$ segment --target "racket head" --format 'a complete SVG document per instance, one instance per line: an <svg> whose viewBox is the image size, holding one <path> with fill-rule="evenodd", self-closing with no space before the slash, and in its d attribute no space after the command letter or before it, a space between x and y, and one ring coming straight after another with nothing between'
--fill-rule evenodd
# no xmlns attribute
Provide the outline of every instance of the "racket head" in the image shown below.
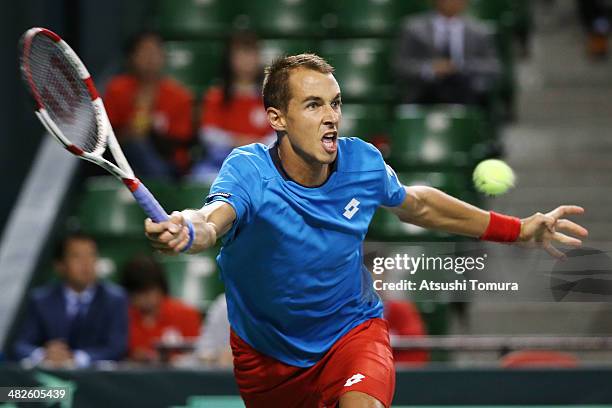
<svg viewBox="0 0 612 408"><path fill-rule="evenodd" d="M101 156L106 148L108 129L108 122L101 99L88 71L76 54L61 37L48 29L36 27L27 31L22 37L20 43L20 65L22 77L35 101L37 115L50 133L72 153L79 156Z"/></svg>

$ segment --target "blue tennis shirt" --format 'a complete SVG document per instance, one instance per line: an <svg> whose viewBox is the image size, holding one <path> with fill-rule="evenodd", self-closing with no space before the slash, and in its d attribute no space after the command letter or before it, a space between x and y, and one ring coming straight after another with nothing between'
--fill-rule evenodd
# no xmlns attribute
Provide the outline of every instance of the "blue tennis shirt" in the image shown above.
<svg viewBox="0 0 612 408"><path fill-rule="evenodd" d="M225 201L234 207L237 217L231 229L223 238L223 246L217 259L225 286L230 324L236 334L258 351L287 364L302 367L312 366L348 331L365 321L382 315L382 304L372 285L369 273L363 264L362 243L375 210L382 205L392 207L402 204L406 193L394 172L384 161L379 151L370 144L356 138L339 138L335 170L321 187L305 187L287 178L274 163L272 153L274 148L258 143L234 149L224 162L206 202Z"/></svg>

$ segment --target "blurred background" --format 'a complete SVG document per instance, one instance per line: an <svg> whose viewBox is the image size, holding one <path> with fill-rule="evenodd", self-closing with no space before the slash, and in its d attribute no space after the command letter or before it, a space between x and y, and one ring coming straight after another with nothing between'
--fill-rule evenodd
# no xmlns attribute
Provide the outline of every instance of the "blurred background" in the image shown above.
<svg viewBox="0 0 612 408"><path fill-rule="evenodd" d="M143 214L125 187L93 166L68 157L44 131L32 113L32 103L20 80L17 43L24 31L33 26L47 27L62 36L85 62L103 96L110 119L131 165L168 211L200 207L223 159L233 147L253 142L270 143L276 138L267 124L259 92L264 66L280 55L316 52L335 67L343 98L341 136L357 136L377 146L405 184L427 184L486 209L523 217L564 204L578 204L588 211L579 221L591 232L583 251L569 254L578 271L612 272L608 255L612 190L610 129L612 125L612 68L608 47L612 2L604 0L337 0L331 3L320 0L131 0L23 0L2 9L0 73L4 79L0 107L3 128L0 143L0 176L4 190L0 198L0 336L3 342L0 369L1 385L61 384L75 390L74 406L140 405L148 398L147 406L240 406L232 376L223 288L214 259L219 248L194 256L161 257L151 251L142 233ZM385 300L385 313L393 333L398 367L397 404L407 404L568 404L611 403L612 293L604 291L585 302L564 295L547 301L507 302L476 298L459 302L444 298L427 301L397 293ZM403 224L382 209L373 218L366 245L381 243L391 253L397 248L421 248L424 243L460 244L469 241ZM495 199L476 192L472 184L473 167L485 158L502 158L517 172L517 187ZM504 265L502 276L545 263L546 254L517 252ZM151 393L151 389L164 390L162 398Z"/></svg>

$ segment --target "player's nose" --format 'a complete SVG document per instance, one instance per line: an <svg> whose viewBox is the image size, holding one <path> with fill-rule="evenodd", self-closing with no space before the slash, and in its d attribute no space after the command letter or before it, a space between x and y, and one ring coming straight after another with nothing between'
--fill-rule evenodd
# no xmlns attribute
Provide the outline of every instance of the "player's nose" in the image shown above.
<svg viewBox="0 0 612 408"><path fill-rule="evenodd" d="M322 120L323 118L323 124L327 126L331 126L336 127L339 121L340 116L339 112L338 112L330 106L326 106L324 114Z"/></svg>

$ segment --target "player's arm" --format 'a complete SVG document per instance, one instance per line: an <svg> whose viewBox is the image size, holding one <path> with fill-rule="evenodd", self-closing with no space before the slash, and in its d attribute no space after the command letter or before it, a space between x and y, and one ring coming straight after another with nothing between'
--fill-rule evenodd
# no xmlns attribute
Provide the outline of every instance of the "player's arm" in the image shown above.
<svg viewBox="0 0 612 408"><path fill-rule="evenodd" d="M185 220L189 219L192 223L194 228L194 240L187 253L197 253L215 245L218 239L230 230L236 217L235 209L228 203L221 201L215 201L197 210L187 210L172 213L169 220L161 223L154 223L149 219L145 219L145 234L154 248L165 254L179 254L189 243L189 232Z"/></svg>
<svg viewBox="0 0 612 408"><path fill-rule="evenodd" d="M474 237L479 237L483 235L489 222L489 213L470 204L466 203L432 187L424 186L405 187L406 197L400 206L388 208L398 216L401 221L424 227L422 228L441 230L446 232Z"/></svg>
<svg viewBox="0 0 612 408"><path fill-rule="evenodd" d="M580 239L564 234L560 230L583 239L589 234L585 228L573 222L563 218L564 216L582 214L585 210L577 206L561 206L546 214L538 213L524 219L520 219L486 211L448 195L434 188L423 186L405 187L406 197L400 205L389 209L397 215L401 221L417 225L425 228L441 230L446 232L499 242L518 242L543 247L547 252L556 257L563 257L563 254L552 246L552 241L573 246L580 246L582 242Z"/></svg>

